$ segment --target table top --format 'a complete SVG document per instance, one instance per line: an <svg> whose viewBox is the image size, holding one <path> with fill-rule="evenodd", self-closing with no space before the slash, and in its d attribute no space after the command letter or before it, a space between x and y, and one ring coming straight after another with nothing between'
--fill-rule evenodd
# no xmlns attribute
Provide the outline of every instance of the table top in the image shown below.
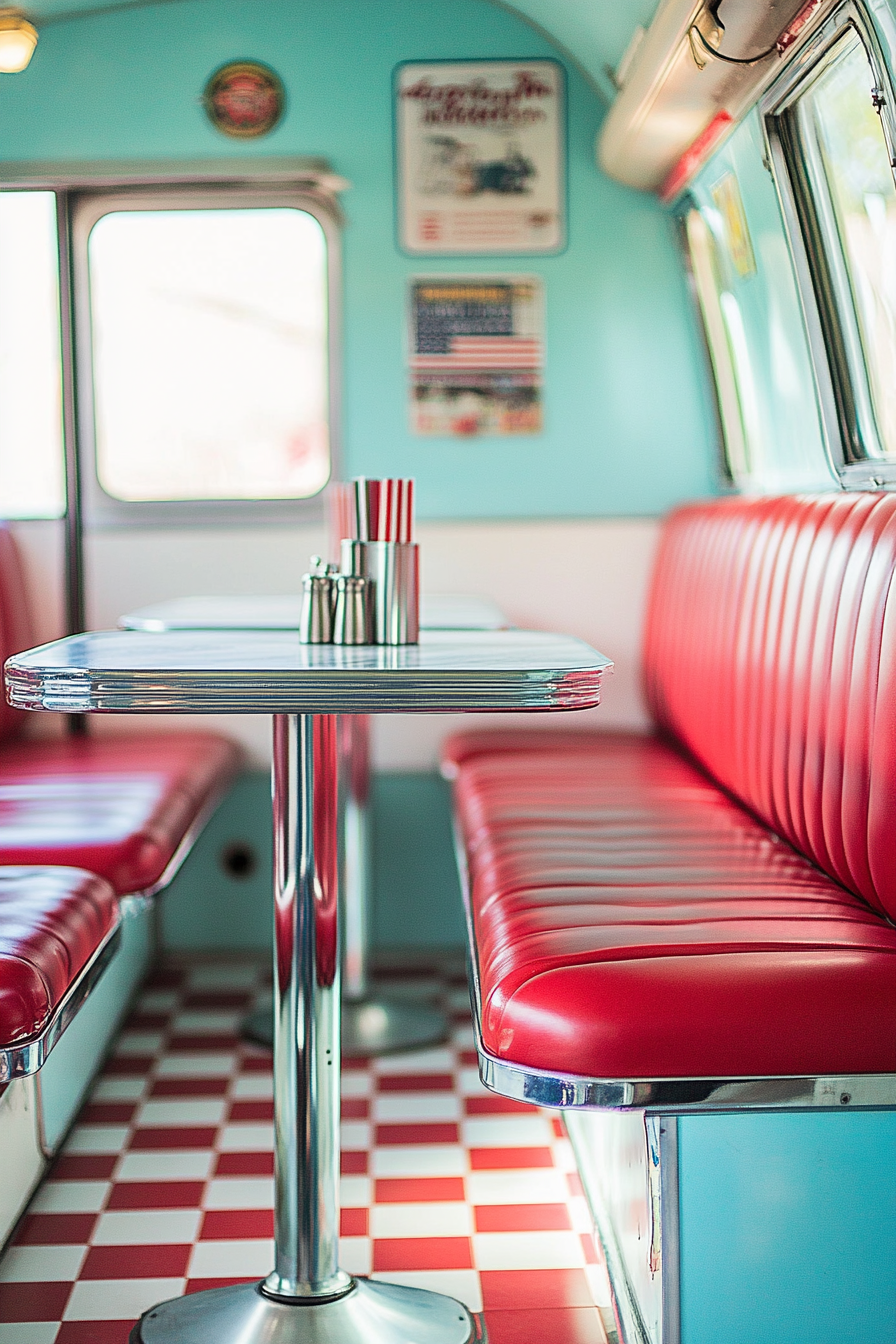
<svg viewBox="0 0 896 1344"><path fill-rule="evenodd" d="M6 664L7 698L15 707L67 712L148 713L383 713L585 709L599 704L601 679L612 663L583 642L563 635L517 630L487 631L422 631L419 645L346 647L300 644L296 631L173 631L155 634L117 629L74 636L15 655Z"/></svg>
<svg viewBox="0 0 896 1344"><path fill-rule="evenodd" d="M179 629L223 629L296 630L300 626L301 594L276 595L203 596L172 599L136 609L123 615L118 622L121 628L155 633ZM420 624L421 629L459 629L496 630L508 628L509 622L494 602L485 598L460 594L421 595Z"/></svg>

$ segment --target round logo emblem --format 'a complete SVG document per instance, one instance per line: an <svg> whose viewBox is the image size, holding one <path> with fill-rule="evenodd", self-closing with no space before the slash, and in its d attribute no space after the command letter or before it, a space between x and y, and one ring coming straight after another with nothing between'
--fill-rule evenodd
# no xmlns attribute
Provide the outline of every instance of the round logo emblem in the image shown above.
<svg viewBox="0 0 896 1344"><path fill-rule="evenodd" d="M285 92L281 80L273 70L259 62L249 61L228 62L210 77L204 92L203 101L208 116L217 129L230 137L247 138L262 136L272 130L282 116L285 104Z"/></svg>

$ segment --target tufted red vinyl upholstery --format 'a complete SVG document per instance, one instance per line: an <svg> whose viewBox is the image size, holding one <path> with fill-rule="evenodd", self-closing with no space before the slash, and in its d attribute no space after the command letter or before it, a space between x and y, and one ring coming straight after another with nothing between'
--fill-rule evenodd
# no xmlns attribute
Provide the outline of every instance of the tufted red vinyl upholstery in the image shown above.
<svg viewBox="0 0 896 1344"><path fill-rule="evenodd" d="M893 589L896 498L832 495L823 499L729 500L680 509L668 522L658 557L648 621L646 664L650 702L666 738L554 732L459 735L446 746L446 772L454 776L457 810L467 853L482 991L484 1044L496 1056L553 1072L635 1078L803 1075L896 1071L896 930L878 911L893 909L896 791L896 600ZM673 741L678 738L704 767L699 769Z"/></svg>
<svg viewBox="0 0 896 1344"><path fill-rule="evenodd" d="M121 739L71 739L61 742L23 742L0 746L0 864L60 864L88 868L109 881L119 895L150 889L158 882L185 835L206 806L235 772L241 756L234 743L210 733L194 733Z"/></svg>
<svg viewBox="0 0 896 1344"><path fill-rule="evenodd" d="M69 867L52 868L0 867L0 1048L18 1044L41 1032L73 982L118 921L117 900L108 884L90 873Z"/></svg>
<svg viewBox="0 0 896 1344"><path fill-rule="evenodd" d="M680 509L667 523L657 561L648 617L645 656L647 694L656 722L682 743L714 776L770 826L841 883L896 919L896 587L896 495L838 494L814 498L738 499Z"/></svg>

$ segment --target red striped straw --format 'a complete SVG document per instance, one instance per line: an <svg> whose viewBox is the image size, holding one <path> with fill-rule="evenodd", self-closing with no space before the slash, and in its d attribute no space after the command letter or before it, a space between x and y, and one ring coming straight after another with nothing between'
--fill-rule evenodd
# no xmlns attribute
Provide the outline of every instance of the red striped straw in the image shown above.
<svg viewBox="0 0 896 1344"><path fill-rule="evenodd" d="M337 543L346 538L367 541L384 541L412 543L414 534L414 478L388 478L376 480L359 477L350 483L334 482L330 488L330 523Z"/></svg>
<svg viewBox="0 0 896 1344"><path fill-rule="evenodd" d="M352 488L349 483L335 481L330 484L328 492L328 549L331 559L338 558L341 540L351 538L354 532L353 523Z"/></svg>
<svg viewBox="0 0 896 1344"><path fill-rule="evenodd" d="M380 518L381 480L368 480L367 485L367 508L369 539L375 541L382 539L379 532Z"/></svg>
<svg viewBox="0 0 896 1344"><path fill-rule="evenodd" d="M354 480L355 534L356 539L363 541L369 541L369 521L367 510L366 478L360 477Z"/></svg>
<svg viewBox="0 0 896 1344"><path fill-rule="evenodd" d="M414 480L411 478L405 482L406 489L405 494L406 499L405 512L405 532L402 540L410 544L413 539L413 502Z"/></svg>
<svg viewBox="0 0 896 1344"><path fill-rule="evenodd" d="M382 539L388 541L392 539L392 529L394 510L394 482L391 478L384 481L383 502L383 525L381 531Z"/></svg>
<svg viewBox="0 0 896 1344"><path fill-rule="evenodd" d="M403 479L396 479L397 501L395 533L395 540L400 541L404 535L405 523L405 510L406 506L405 483Z"/></svg>

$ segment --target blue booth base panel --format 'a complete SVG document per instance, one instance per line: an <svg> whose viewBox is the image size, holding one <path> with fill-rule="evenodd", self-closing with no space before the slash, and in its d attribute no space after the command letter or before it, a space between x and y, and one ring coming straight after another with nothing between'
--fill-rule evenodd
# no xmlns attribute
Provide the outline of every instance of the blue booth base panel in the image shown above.
<svg viewBox="0 0 896 1344"><path fill-rule="evenodd" d="M889 1112L688 1116L678 1121L680 1344L894 1344L896 1337L896 1114Z"/></svg>
<svg viewBox="0 0 896 1344"><path fill-rule="evenodd" d="M122 901L122 939L118 951L97 986L37 1076L40 1094L43 1146L49 1155L55 1151L75 1117L114 1037L136 991L146 974L153 954L153 910L151 904L137 897Z"/></svg>

